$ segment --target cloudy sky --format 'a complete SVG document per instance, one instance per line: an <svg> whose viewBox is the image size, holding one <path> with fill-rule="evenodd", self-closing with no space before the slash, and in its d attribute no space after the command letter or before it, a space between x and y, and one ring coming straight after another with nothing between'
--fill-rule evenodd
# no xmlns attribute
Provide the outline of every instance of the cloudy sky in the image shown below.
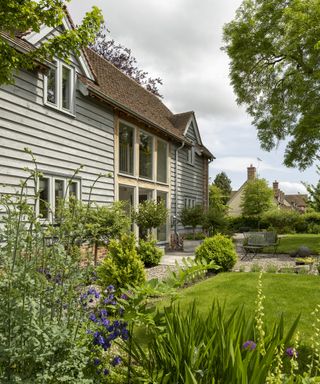
<svg viewBox="0 0 320 384"><path fill-rule="evenodd" d="M231 180L233 188L237 190L246 178L246 168L251 164L256 166L260 176L268 180L270 185L275 180L279 180L281 189L287 193L306 192L300 181L316 183L318 178L314 167L302 173L295 169L286 168L282 163L285 145L281 144L278 149L269 153L261 150L254 127L250 123L250 118L242 107L237 106L228 75L228 57L220 48L222 44L222 26L233 18L242 0L82 0L73 0L69 8L72 16L77 24L92 5L96 5L103 10L105 21L110 32L110 36L123 45L131 49L141 68L149 72L152 77L161 77L164 84L160 90L165 102L175 114L194 109L204 143L217 159L210 165L210 174L212 181L217 173L225 171Z"/></svg>

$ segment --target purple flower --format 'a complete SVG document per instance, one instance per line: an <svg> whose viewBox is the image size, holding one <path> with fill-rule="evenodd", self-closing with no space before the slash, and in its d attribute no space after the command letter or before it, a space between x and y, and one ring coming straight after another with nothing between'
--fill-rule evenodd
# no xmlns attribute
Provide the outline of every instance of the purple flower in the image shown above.
<svg viewBox="0 0 320 384"><path fill-rule="evenodd" d="M108 375L109 374L109 370L108 369L104 369L103 372L104 375Z"/></svg>
<svg viewBox="0 0 320 384"><path fill-rule="evenodd" d="M256 343L254 341L250 340L249 340L245 342L242 347L243 347L243 349L247 350L251 350L251 351L255 349L256 347Z"/></svg>
<svg viewBox="0 0 320 384"><path fill-rule="evenodd" d="M93 362L95 366L98 366L100 364L100 360L97 358L95 358Z"/></svg>
<svg viewBox="0 0 320 384"><path fill-rule="evenodd" d="M128 300L128 294L127 296L124 292L123 294L121 294L120 298L126 300Z"/></svg>
<svg viewBox="0 0 320 384"><path fill-rule="evenodd" d="M100 316L102 317L103 316L107 317L108 315L107 310L106 309L102 309L100 312Z"/></svg>
<svg viewBox="0 0 320 384"><path fill-rule="evenodd" d="M113 285L109 285L107 288L107 290L111 292L115 291L115 289Z"/></svg>
<svg viewBox="0 0 320 384"><path fill-rule="evenodd" d="M90 320L94 322L97 322L97 319L94 313L91 313L89 317Z"/></svg>
<svg viewBox="0 0 320 384"><path fill-rule="evenodd" d="M120 356L116 356L116 358L115 356L111 362L111 365L115 367L116 366L120 364L121 363L121 359Z"/></svg>
<svg viewBox="0 0 320 384"><path fill-rule="evenodd" d="M287 348L286 351L287 356L289 356L290 358L294 358L292 357L296 358L298 357L298 353L296 349L291 347Z"/></svg>
<svg viewBox="0 0 320 384"><path fill-rule="evenodd" d="M102 318L101 322L103 326L107 328L108 326L109 328L110 322L108 319Z"/></svg>

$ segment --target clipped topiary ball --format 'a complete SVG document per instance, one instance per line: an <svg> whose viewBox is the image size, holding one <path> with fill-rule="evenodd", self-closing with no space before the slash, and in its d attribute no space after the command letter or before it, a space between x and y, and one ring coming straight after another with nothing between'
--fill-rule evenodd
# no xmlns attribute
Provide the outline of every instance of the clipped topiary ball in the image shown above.
<svg viewBox="0 0 320 384"><path fill-rule="evenodd" d="M228 271L232 269L236 262L238 257L237 256L234 245L231 239L221 234L217 234L215 236L205 239L201 245L197 248L195 253L196 257L196 260L202 261L206 261L208 263L213 261L216 265L221 267L220 271Z"/></svg>

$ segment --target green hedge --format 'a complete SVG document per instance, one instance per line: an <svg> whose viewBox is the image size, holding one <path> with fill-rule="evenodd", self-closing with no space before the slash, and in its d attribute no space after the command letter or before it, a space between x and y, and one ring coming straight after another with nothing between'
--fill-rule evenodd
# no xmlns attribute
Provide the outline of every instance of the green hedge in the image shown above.
<svg viewBox="0 0 320 384"><path fill-rule="evenodd" d="M261 217L250 217L242 216L231 218L229 218L229 229L234 232L243 232L247 230L275 230L276 232L281 234L286 233L301 233L320 234L320 212L315 212L300 214L296 211L286 210L273 210L263 214Z"/></svg>

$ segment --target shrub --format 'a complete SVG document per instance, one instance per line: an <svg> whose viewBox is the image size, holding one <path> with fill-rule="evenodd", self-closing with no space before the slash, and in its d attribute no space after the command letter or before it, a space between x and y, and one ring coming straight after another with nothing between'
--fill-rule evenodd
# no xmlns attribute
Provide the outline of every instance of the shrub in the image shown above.
<svg viewBox="0 0 320 384"><path fill-rule="evenodd" d="M113 285L117 288L121 288L130 285L141 285L145 280L144 266L137 253L134 235L125 235L127 234L121 236L121 240L111 240L109 246L109 253L97 269L97 274L101 285L106 286Z"/></svg>
<svg viewBox="0 0 320 384"><path fill-rule="evenodd" d="M237 260L237 255L232 240L225 236L218 234L213 237L205 239L201 245L196 249L196 260L204 260L208 262L213 261L216 265L221 267L221 271L227 271L233 268Z"/></svg>
<svg viewBox="0 0 320 384"><path fill-rule="evenodd" d="M154 240L146 241L142 239L140 239L138 248L137 249L138 254L143 263L144 263L145 267L150 267L155 266L159 264L160 260L164 253L161 249L156 246L156 241Z"/></svg>
<svg viewBox="0 0 320 384"><path fill-rule="evenodd" d="M301 220L301 215L295 211L283 210L273 210L265 213L262 217L261 221L263 226L271 226L276 229L277 233L294 233L296 230L296 228L299 224L301 228L303 223Z"/></svg>
<svg viewBox="0 0 320 384"><path fill-rule="evenodd" d="M228 223L229 229L235 232L243 232L251 230L261 228L259 229L265 228L261 225L260 221L260 217L255 216L255 217L242 216L238 216L236 217L229 217L228 219Z"/></svg>

